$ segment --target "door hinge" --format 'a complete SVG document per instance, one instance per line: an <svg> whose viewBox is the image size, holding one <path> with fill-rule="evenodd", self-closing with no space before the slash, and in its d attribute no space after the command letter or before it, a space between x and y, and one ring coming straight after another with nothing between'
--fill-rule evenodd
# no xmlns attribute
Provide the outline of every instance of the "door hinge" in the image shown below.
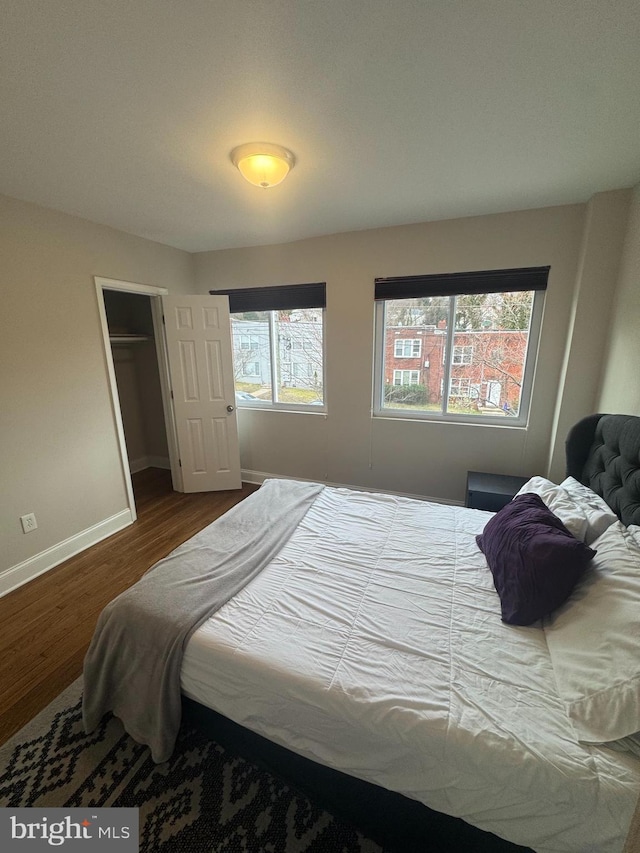
<svg viewBox="0 0 640 853"><path fill-rule="evenodd" d="M174 394L172 388L170 391L171 398L173 401L174 397Z"/></svg>
<svg viewBox="0 0 640 853"><path fill-rule="evenodd" d="M180 458L178 461L179 465L179 467L182 467L182 463Z"/></svg>
<svg viewBox="0 0 640 853"><path fill-rule="evenodd" d="M166 321L164 313L162 316L162 321L163 325L166 325Z"/></svg>

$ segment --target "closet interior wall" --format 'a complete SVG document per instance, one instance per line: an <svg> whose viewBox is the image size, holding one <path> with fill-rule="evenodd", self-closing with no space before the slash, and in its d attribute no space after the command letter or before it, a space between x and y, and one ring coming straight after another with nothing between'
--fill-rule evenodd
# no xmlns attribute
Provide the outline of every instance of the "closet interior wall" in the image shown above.
<svg viewBox="0 0 640 853"><path fill-rule="evenodd" d="M170 468L169 456L163 408L150 298L144 295L116 291L104 290L106 312L130 469L133 474L148 467Z"/></svg>

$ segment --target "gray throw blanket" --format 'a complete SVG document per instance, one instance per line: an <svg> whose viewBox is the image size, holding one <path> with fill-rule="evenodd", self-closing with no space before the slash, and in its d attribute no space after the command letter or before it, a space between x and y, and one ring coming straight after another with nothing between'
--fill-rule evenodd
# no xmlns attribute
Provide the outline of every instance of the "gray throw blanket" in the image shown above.
<svg viewBox="0 0 640 853"><path fill-rule="evenodd" d="M84 665L83 721L86 733L93 731L108 710L120 718L127 732L137 741L149 745L153 760L160 763L172 755L181 719L180 675L183 651L190 636L213 613L228 601L267 565L285 544L322 489L322 485L274 479L265 481L262 487L149 570L139 582L112 601L101 613Z"/></svg>

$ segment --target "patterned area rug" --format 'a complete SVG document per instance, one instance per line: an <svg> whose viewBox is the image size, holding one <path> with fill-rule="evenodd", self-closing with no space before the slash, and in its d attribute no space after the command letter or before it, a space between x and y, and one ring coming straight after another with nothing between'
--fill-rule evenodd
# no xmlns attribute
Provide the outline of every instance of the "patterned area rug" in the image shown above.
<svg viewBox="0 0 640 853"><path fill-rule="evenodd" d="M82 683L80 678L0 749L0 806L79 807L139 807L140 824L140 853L314 853L382 853L382 848L261 769L228 752L195 729L184 725L172 760L159 765L152 763L148 750L132 740L115 718L105 719L97 731L87 737L81 725L81 699Z"/></svg>

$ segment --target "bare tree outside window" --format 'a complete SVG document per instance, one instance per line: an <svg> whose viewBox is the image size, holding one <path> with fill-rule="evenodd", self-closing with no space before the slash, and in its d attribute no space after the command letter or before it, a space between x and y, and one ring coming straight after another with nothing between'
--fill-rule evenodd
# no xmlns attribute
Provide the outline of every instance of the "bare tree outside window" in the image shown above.
<svg viewBox="0 0 640 853"><path fill-rule="evenodd" d="M280 372L279 399L300 403L314 403L323 401L323 336L322 309L296 309L277 312L277 331L281 368ZM287 370L281 366L287 363Z"/></svg>
<svg viewBox="0 0 640 853"><path fill-rule="evenodd" d="M324 400L323 379L323 308L234 313L231 318L236 394L238 405L280 404L293 405L322 405Z"/></svg>
<svg viewBox="0 0 640 853"><path fill-rule="evenodd" d="M382 318L377 325L382 331L381 347L382 383L379 395L380 413L397 411L423 413L428 416L457 415L473 418L517 418L521 415L522 397L536 291L504 293L459 294L454 296L414 298L380 301L378 310ZM421 354L414 365L407 364L407 357L414 349ZM415 347L414 341L420 341L420 347Z"/></svg>

